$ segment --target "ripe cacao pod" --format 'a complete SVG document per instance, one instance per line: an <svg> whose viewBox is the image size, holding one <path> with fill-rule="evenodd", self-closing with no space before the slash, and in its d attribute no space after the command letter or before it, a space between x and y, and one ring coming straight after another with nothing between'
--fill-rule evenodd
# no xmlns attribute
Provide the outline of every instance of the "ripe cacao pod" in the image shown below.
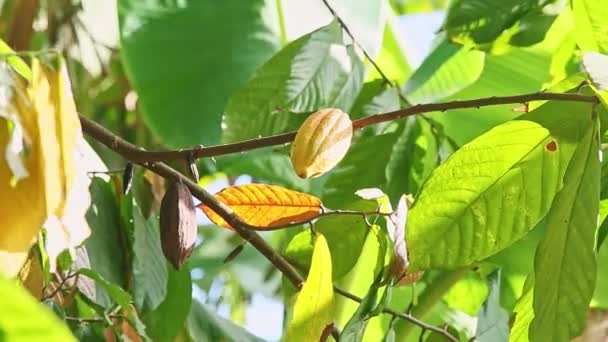
<svg viewBox="0 0 608 342"><path fill-rule="evenodd" d="M195 244L197 236L197 225L195 209L191 193L187 186L180 182L172 182L162 199L160 211L160 220L161 242L163 252L165 256L176 269L180 269L185 261L191 254Z"/></svg>
<svg viewBox="0 0 608 342"><path fill-rule="evenodd" d="M352 122L347 114L338 109L332 108L323 109L309 116L303 123L298 130L291 147L291 159L293 167L297 175L302 178L311 178L318 177L330 170L343 158L349 149L352 137Z"/></svg>

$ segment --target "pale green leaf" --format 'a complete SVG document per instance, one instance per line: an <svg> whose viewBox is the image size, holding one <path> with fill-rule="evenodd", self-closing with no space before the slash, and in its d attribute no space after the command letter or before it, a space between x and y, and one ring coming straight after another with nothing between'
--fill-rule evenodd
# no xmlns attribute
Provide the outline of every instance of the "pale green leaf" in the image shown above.
<svg viewBox="0 0 608 342"><path fill-rule="evenodd" d="M535 317L531 324L530 335L531 341L569 341L583 331L587 309L593 293L596 276L595 242L597 225L599 200L600 163L598 158L599 144L596 125L588 130L574 154L564 177L564 187L557 195L547 218L547 228L545 234L538 247L535 262L534 308Z"/></svg>
<svg viewBox="0 0 608 342"><path fill-rule="evenodd" d="M420 66L409 79L405 86L404 93L410 103L414 104L434 102L441 99L452 95L474 83L480 76L484 67L485 53L480 51L470 49L470 48L449 43L448 39L443 39L441 43L428 55Z"/></svg>
<svg viewBox="0 0 608 342"><path fill-rule="evenodd" d="M256 0L244 2L238 0L208 1L118 0L121 42L121 54L129 80L138 94L144 120L154 133L166 145L180 147L202 144L217 144L220 140L222 111L229 96L249 79L257 66L267 60L279 47L275 0Z"/></svg>
<svg viewBox="0 0 608 342"><path fill-rule="evenodd" d="M515 318L511 328L509 339L510 342L529 342L529 328L531 323L534 318L533 302L534 290L533 288L534 284L534 275L530 274L525 282L523 292L517 302L513 311L515 315Z"/></svg>
<svg viewBox="0 0 608 342"><path fill-rule="evenodd" d="M606 19L608 16L608 7L604 0L573 0L572 5L574 13L576 38L578 46L584 51L595 51L603 53L608 53L608 25L606 25Z"/></svg>
<svg viewBox="0 0 608 342"><path fill-rule="evenodd" d="M508 314L500 305L500 286L501 272L498 270L489 275L489 294L487 299L484 303L478 315L477 332L476 330L475 340L482 342L496 342L507 341L509 336L508 318Z"/></svg>
<svg viewBox="0 0 608 342"><path fill-rule="evenodd" d="M561 188L564 173L576 145L585 130L591 124L590 105L581 103L563 103L549 102L518 120L505 123L482 135L453 154L446 162L436 169L424 185L410 212L407 236L408 245L417 247L410 251L411 270L431 268L453 268L470 264L496 253L524 236L548 211L555 195Z"/></svg>
<svg viewBox="0 0 608 342"><path fill-rule="evenodd" d="M317 234L315 241L310 271L303 287L297 295L292 319L288 325L285 340L290 341L299 342L318 341L325 327L332 323L334 319L334 296L332 280L332 261L329 249L326 241L323 235Z"/></svg>
<svg viewBox="0 0 608 342"><path fill-rule="evenodd" d="M322 108L335 107L348 112L353 104L357 95L363 84L363 64L353 47L344 45L341 27L336 22L332 23L289 44L259 69L247 85L231 97L225 110L224 119L224 141L229 142L239 141L243 139L276 134L295 127L290 127L290 121L303 121L304 113L310 113Z"/></svg>
<svg viewBox="0 0 608 342"><path fill-rule="evenodd" d="M186 325L189 333L193 341L213 342L217 341L236 342L262 342L263 340L253 335L232 322L216 314L214 309L206 304L201 303L197 301L193 301Z"/></svg>

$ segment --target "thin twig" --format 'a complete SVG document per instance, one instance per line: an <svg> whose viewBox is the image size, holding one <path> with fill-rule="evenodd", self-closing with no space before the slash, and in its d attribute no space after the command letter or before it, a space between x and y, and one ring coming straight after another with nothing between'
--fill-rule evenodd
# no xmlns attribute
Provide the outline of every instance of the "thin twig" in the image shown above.
<svg viewBox="0 0 608 342"><path fill-rule="evenodd" d="M61 281L53 291L53 292L48 295L41 298L41 301L45 301L45 300L53 298L63 287L68 280L78 275L78 273L74 273L70 274L61 280Z"/></svg>
<svg viewBox="0 0 608 342"><path fill-rule="evenodd" d="M392 121L419 114L438 111L443 112L456 109L477 108L485 106L527 103L531 101L547 100L583 102L595 104L600 101L594 96L571 93L561 93L539 92L528 94L510 96L492 97L468 100L460 100L438 103L420 104L390 112L370 116L353 121L353 128L357 129L384 122ZM266 147L290 143L295 137L296 132L290 132L271 136L252 139L234 143L206 147L199 146L188 149L183 149L160 151L146 151L129 143L125 144L123 139L116 137L116 146L111 148L133 162L152 162L178 160L186 160L190 158L197 158L211 157L241 152Z"/></svg>
<svg viewBox="0 0 608 342"><path fill-rule="evenodd" d="M383 308L382 312L408 321L420 327L424 330L428 330L440 334L444 336L451 341L457 341L459 340L450 334L450 333L439 327L431 325L420 320L412 316L405 313L395 311L389 308ZM360 303L361 303L363 299L353 294L334 286L334 291L344 297Z"/></svg>

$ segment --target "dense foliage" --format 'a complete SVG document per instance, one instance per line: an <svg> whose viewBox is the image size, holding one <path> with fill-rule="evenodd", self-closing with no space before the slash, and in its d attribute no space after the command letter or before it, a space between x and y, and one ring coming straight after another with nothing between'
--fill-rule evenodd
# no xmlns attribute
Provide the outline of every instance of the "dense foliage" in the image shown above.
<svg viewBox="0 0 608 342"><path fill-rule="evenodd" d="M0 340L98 341L261 341L261 337L291 341L402 341L423 340L536 341L605 340L607 333L592 328L608 321L608 179L604 152L608 119L608 3L604 0L356 0L225 0L145 1L45 0L0 0L0 311ZM197 199L198 233L195 245L189 192ZM260 299L283 306L269 311L255 304ZM267 328L269 316L280 316L283 322Z"/></svg>

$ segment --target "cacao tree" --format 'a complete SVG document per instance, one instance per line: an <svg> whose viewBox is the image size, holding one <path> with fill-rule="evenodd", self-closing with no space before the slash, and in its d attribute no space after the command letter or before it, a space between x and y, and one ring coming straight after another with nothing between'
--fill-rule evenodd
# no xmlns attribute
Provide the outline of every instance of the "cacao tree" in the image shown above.
<svg viewBox="0 0 608 342"><path fill-rule="evenodd" d="M605 341L608 308L608 204L606 150L608 114L608 3L602 0L452 0L183 1L4 0L0 2L0 277L0 341L239 341Z"/></svg>

